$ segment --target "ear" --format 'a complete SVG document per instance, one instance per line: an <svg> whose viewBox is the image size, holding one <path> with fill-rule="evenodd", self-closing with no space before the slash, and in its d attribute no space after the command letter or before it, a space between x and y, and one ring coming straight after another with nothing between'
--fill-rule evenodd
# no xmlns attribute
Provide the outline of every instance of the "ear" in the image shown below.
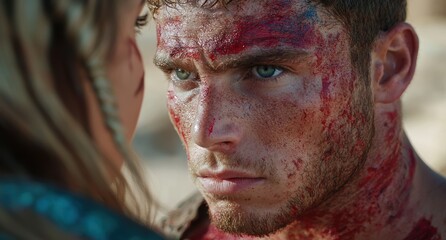
<svg viewBox="0 0 446 240"><path fill-rule="evenodd" d="M390 30L379 35L372 52L372 84L374 95L374 99L376 103L391 103L397 101L401 96L411 81L415 71L419 46L418 36L412 26L406 23L399 23Z"/></svg>

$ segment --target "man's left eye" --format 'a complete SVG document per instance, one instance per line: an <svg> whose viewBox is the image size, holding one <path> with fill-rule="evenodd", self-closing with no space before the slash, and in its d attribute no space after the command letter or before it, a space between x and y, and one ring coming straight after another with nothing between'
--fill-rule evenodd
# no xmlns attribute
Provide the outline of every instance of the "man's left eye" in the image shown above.
<svg viewBox="0 0 446 240"><path fill-rule="evenodd" d="M283 69L280 68L275 66L269 65L261 65L253 67L252 72L256 77L264 79L269 78L275 77L279 75L283 72Z"/></svg>
<svg viewBox="0 0 446 240"><path fill-rule="evenodd" d="M178 80L184 81L189 79L192 74L192 73L182 69L177 69L174 71L175 77Z"/></svg>

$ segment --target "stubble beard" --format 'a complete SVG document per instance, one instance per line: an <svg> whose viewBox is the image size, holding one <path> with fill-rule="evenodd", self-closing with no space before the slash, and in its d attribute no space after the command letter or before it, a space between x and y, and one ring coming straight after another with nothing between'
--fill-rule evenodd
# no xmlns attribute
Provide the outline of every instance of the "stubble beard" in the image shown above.
<svg viewBox="0 0 446 240"><path fill-rule="evenodd" d="M269 235L285 227L291 222L287 211L283 209L275 213L258 214L250 212L247 212L230 206L216 213L209 212L212 224L224 232L240 236L243 235L255 236L260 237Z"/></svg>
<svg viewBox="0 0 446 240"><path fill-rule="evenodd" d="M225 202L226 206L217 208L218 211L209 210L209 215L213 225L224 232L238 236L245 235L259 237L265 237L274 234L300 219L304 218L313 210L318 208L318 206L327 201L344 187L348 183L353 179L363 166L366 159L368 151L371 147L367 147L367 149L358 161L358 164L347 174L341 177L333 175L324 176L318 183L320 189L315 193L309 193L303 186L296 190L294 195L290 197L287 203L285 204L276 211L272 211L264 213L262 208L258 213L251 211L246 211L235 203ZM315 173L312 177L313 179L322 176Z"/></svg>
<svg viewBox="0 0 446 240"><path fill-rule="evenodd" d="M209 214L212 224L222 231L236 235L246 235L260 237L268 236L277 232L303 217L323 203L327 201L353 179L357 176L365 164L372 142L374 136L373 111L372 102L357 102L356 107L361 109L360 111L367 115L369 125L357 127L356 131L361 131L359 128L363 127L361 137L366 141L366 146L363 152L356 157L350 156L348 151L343 151L335 152L335 156L328 161L336 161L344 158L344 162L354 161L358 164L345 168L339 167L330 172L331 165L322 170L314 165L309 169L304 169L303 174L309 174L303 177L309 180L309 184L302 186L295 190L295 194L291 196L289 201L285 204L277 211L264 213L262 212L258 213L245 211L234 203L229 203L223 208L218 208L218 212L210 210ZM309 193L305 186L319 186L318 192ZM366 93L368 89L363 89ZM295 211L290 211L290 209L295 209Z"/></svg>

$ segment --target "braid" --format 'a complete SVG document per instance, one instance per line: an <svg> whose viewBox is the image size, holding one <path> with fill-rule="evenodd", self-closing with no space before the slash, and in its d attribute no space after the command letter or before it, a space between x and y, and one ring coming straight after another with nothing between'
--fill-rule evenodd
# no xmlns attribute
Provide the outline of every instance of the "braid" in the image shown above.
<svg viewBox="0 0 446 240"><path fill-rule="evenodd" d="M86 64L85 68L101 112L104 123L109 131L115 145L125 162L126 166L131 173L127 176L132 179L133 187L132 189L127 180L122 175L118 175L115 184L118 196L124 197L125 189L132 190L128 192L128 205L135 208L132 215L137 214L139 219L141 219L145 222L150 222L153 218L150 207L156 207L157 203L153 200L149 203L143 199L152 199L147 184L144 180L141 166L135 154L131 149L125 136L125 132L121 121L114 93L109 80L107 77L104 59L107 54L113 45L113 41L109 46L90 44L84 44L85 49L80 49L84 56L82 56L85 60ZM114 33L112 28L108 31L98 34L105 35L109 35L111 40ZM144 196L141 203L138 199L135 190L138 190L138 196ZM93 49L87 50L91 47Z"/></svg>
<svg viewBox="0 0 446 240"><path fill-rule="evenodd" d="M100 107L105 123L111 134L116 145L121 153L126 160L130 158L127 146L126 145L126 139L124 135L124 131L120 120L118 111L113 91L110 85L105 73L104 68L98 61L93 60L88 63L88 70L94 91Z"/></svg>
<svg viewBox="0 0 446 240"><path fill-rule="evenodd" d="M100 107L103 119L110 133L117 148L124 159L127 167L131 173L127 176L131 178L138 188L139 193L145 196L150 196L149 188L143 178L140 164L133 151L131 151L125 136L123 126L120 119L118 110L113 91L106 76L103 65L97 60L91 60L88 65L88 70L95 95ZM151 222L155 216L152 215L150 207L148 203L138 201L135 191L130 191L129 194L128 205L129 205L135 208L133 212L139 214L138 218L142 219L146 222ZM123 195L126 193L120 191L130 187L127 181L118 178L115 184L117 185L118 195ZM157 203L152 199L152 206L156 207Z"/></svg>
<svg viewBox="0 0 446 240"><path fill-rule="evenodd" d="M68 22L67 31L68 39L76 39L76 44L79 51L80 57L86 64L85 69L90 80L102 113L104 121L112 136L115 143L123 157L127 159L129 155L126 145L126 141L112 89L106 76L104 60L113 43L107 44L103 44L99 39L107 37L112 40L115 33L115 29L105 28L100 29L94 28L96 21L102 22L111 21L102 15L106 15L103 5L109 4L114 5L112 2L98 1L86 1L85 6L80 6L82 3L77 2L77 8L70 7L71 10L63 13L68 14ZM61 9L67 9L62 2L60 3ZM87 16L81 18L80 14ZM99 10L100 14L96 14ZM80 31L84 34L79 34Z"/></svg>
<svg viewBox="0 0 446 240"><path fill-rule="evenodd" d="M29 1L25 0L5 1L1 0L0 12L5 13L0 15L0 40L6 44L0 46L0 52L4 53L0 59L0 69L7 69L0 82L0 99L6 100L9 104L0 104L0 116L14 131L16 137L39 149L42 154L32 156L22 149L24 145L14 145L15 148L6 148L7 154L11 153L18 166L11 170L11 174L17 175L24 168L26 174L36 180L47 180L87 195L118 211L143 222L147 222L142 214L150 214L150 208L153 203L136 158L128 145L119 116L113 90L106 75L106 60L112 49L116 35L117 9L121 1L113 0L41 0ZM81 77L87 79L93 90L105 125L109 131L113 141L131 173L127 175L136 183L131 186L119 168L107 160L95 143L88 129L88 123L80 122L77 115L88 115L85 104L80 103L85 97ZM125 203L125 193L128 188L132 202ZM137 201L134 189L138 191L141 202ZM72 105L79 108L80 112L72 112ZM114 178L114 185L110 186L110 175ZM131 209L130 204L136 206L136 210ZM80 93L73 94L78 87ZM56 86L64 86L61 91ZM147 207L147 211L141 211L143 207ZM73 102L64 103L67 99Z"/></svg>

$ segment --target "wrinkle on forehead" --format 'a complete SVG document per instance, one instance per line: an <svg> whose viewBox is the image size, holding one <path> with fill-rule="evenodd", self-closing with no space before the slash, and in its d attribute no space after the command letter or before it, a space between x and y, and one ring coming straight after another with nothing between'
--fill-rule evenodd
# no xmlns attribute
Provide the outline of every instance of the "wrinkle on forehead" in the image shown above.
<svg viewBox="0 0 446 240"><path fill-rule="evenodd" d="M289 46L302 49L308 48L315 37L315 28L319 22L319 14L315 6L302 1L282 0L275 1L234 1L228 8L208 9L189 6L178 6L174 9L166 7L161 10L157 19L158 29L158 50L168 52L172 58L190 58L197 59L203 57L209 62L213 62L219 57L238 54L248 49L255 48L274 48L282 46Z"/></svg>

